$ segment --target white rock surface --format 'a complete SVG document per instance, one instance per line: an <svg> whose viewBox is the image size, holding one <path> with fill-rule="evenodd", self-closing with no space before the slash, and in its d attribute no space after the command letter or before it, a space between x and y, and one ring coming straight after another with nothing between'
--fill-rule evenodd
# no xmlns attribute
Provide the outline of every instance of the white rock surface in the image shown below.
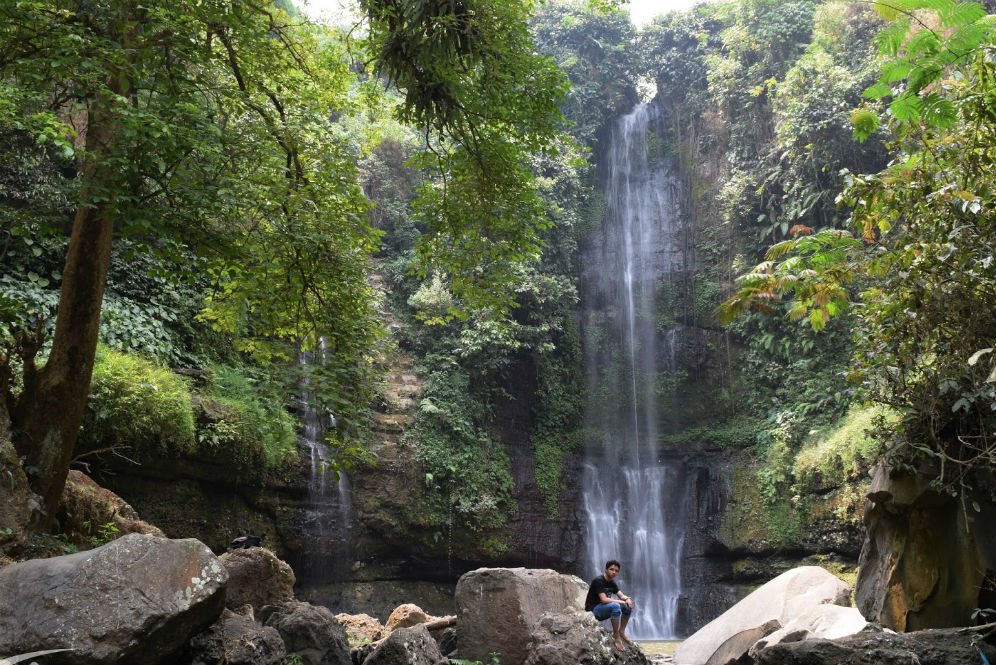
<svg viewBox="0 0 996 665"><path fill-rule="evenodd" d="M793 642L816 638L835 639L855 634L866 628L869 624L857 608L831 605L820 605L799 616L792 619L780 629L757 641L748 651L753 657L760 649L784 642Z"/></svg>
<svg viewBox="0 0 996 665"><path fill-rule="evenodd" d="M794 619L821 605L849 606L851 589L847 584L819 566L804 566L786 572L756 590L719 617L705 626L682 643L675 652L675 665L712 665L723 664L746 653L754 643L788 624Z"/></svg>

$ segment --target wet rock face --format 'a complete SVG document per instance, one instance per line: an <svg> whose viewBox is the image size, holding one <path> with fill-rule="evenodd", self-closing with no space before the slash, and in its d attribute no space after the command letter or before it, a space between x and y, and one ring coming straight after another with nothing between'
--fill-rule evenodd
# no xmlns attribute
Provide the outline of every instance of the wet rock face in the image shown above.
<svg viewBox="0 0 996 665"><path fill-rule="evenodd" d="M227 571L204 544L192 539L171 540L132 533L97 549L61 557L31 560L0 569L0 654L18 654L49 649L67 648L72 650L46 661L87 665L120 663L154 665L167 660L193 636L212 623L223 609Z"/></svg>
<svg viewBox="0 0 996 665"><path fill-rule="evenodd" d="M799 565L818 563L848 569L855 565L863 540L863 528L856 514L841 509L841 496L861 497L866 489L860 485L824 489L806 497L805 510L788 505L771 506L764 501L757 488L757 461L739 451L702 451L692 456L682 456L690 477L686 480L690 497L681 564L682 595L679 599L676 632L680 635L690 635L734 605L760 585Z"/></svg>
<svg viewBox="0 0 996 665"><path fill-rule="evenodd" d="M974 489L961 501L950 495L938 493L930 485L931 476L896 473L881 464L876 471L868 496L865 514L868 536L861 554L856 598L857 606L867 618L899 631L967 625L975 608L992 606L992 586L986 587L985 579L992 580L996 565L996 534L992 527L996 520L991 493L994 486L992 475L974 481Z"/></svg>
<svg viewBox="0 0 996 665"><path fill-rule="evenodd" d="M821 605L830 604L845 606L849 605L850 589L845 583L822 568L814 566L804 566L787 572L765 584L683 642L675 653L676 662L686 665L712 665L737 659L743 655L759 640L788 624L797 617Z"/></svg>

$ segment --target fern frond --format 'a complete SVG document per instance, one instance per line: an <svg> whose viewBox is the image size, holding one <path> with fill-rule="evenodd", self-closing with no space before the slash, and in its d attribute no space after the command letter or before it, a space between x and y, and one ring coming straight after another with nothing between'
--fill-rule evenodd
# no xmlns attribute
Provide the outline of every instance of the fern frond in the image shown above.
<svg viewBox="0 0 996 665"><path fill-rule="evenodd" d="M771 262L784 256L796 248L796 240L790 239L775 244L770 247L766 253L765 257L768 261L766 262Z"/></svg>

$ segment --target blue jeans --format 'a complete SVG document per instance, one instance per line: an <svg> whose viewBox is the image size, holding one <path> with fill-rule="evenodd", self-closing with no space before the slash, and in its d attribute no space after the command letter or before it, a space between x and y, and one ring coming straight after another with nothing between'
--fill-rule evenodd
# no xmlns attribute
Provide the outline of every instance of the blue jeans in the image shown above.
<svg viewBox="0 0 996 665"><path fill-rule="evenodd" d="M626 605L621 605L617 603L599 603L591 610L596 619L600 621L607 619L619 620L621 616L629 617L633 611Z"/></svg>

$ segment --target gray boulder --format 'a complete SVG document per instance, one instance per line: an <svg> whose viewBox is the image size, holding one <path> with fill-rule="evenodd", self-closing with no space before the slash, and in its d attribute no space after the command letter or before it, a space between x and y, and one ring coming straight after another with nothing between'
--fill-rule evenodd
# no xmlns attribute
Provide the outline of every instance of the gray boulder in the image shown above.
<svg viewBox="0 0 996 665"><path fill-rule="evenodd" d="M524 663L529 655L529 645L533 634L539 629L542 615L547 612L559 613L569 609L582 610L588 584L576 576L563 575L553 570L516 568L482 568L464 574L458 581L455 593L458 651L461 658L489 662L491 652L497 652L502 663Z"/></svg>
<svg viewBox="0 0 996 665"><path fill-rule="evenodd" d="M0 654L15 654L62 648L73 650L50 657L47 663L152 665L166 661L191 638L213 622L224 607L225 568L204 544L194 539L173 540L132 533L94 550L48 559L31 560L0 569Z"/></svg>
<svg viewBox="0 0 996 665"><path fill-rule="evenodd" d="M278 665L284 661L287 655L286 649L279 633L275 628L262 626L254 620L251 609L247 607L244 615L225 609L220 618L207 630L193 638L190 642L188 650L191 665Z"/></svg>
<svg viewBox="0 0 996 665"><path fill-rule="evenodd" d="M436 665L444 660L436 642L423 623L412 627L398 628L377 644L375 648L362 661L362 665Z"/></svg>
<svg viewBox="0 0 996 665"><path fill-rule="evenodd" d="M989 662L996 662L996 649L983 642L977 646L971 642L971 634L958 629L920 631L911 633L875 632L863 632L835 640L816 639L803 641L777 644L758 651L754 659L755 665L908 665L912 663L922 665L943 665L982 663L978 649L984 651Z"/></svg>
<svg viewBox="0 0 996 665"><path fill-rule="evenodd" d="M291 601L279 606L266 607L261 614L264 624L278 631L289 655L297 655L304 665L351 665L350 650L346 631L327 608L300 601Z"/></svg>
<svg viewBox="0 0 996 665"><path fill-rule="evenodd" d="M682 643L675 652L675 664L680 665L720 665L744 655L755 642L789 623L791 619L823 604L850 605L850 586L824 569L817 566L804 566L785 572L756 590L719 617L705 626Z"/></svg>
<svg viewBox="0 0 996 665"><path fill-rule="evenodd" d="M592 614L579 609L572 608L558 613L545 613L539 617L538 626L533 632L524 665L647 665L649 661L640 647L635 645L627 645L625 651L615 649L611 634L602 627Z"/></svg>

